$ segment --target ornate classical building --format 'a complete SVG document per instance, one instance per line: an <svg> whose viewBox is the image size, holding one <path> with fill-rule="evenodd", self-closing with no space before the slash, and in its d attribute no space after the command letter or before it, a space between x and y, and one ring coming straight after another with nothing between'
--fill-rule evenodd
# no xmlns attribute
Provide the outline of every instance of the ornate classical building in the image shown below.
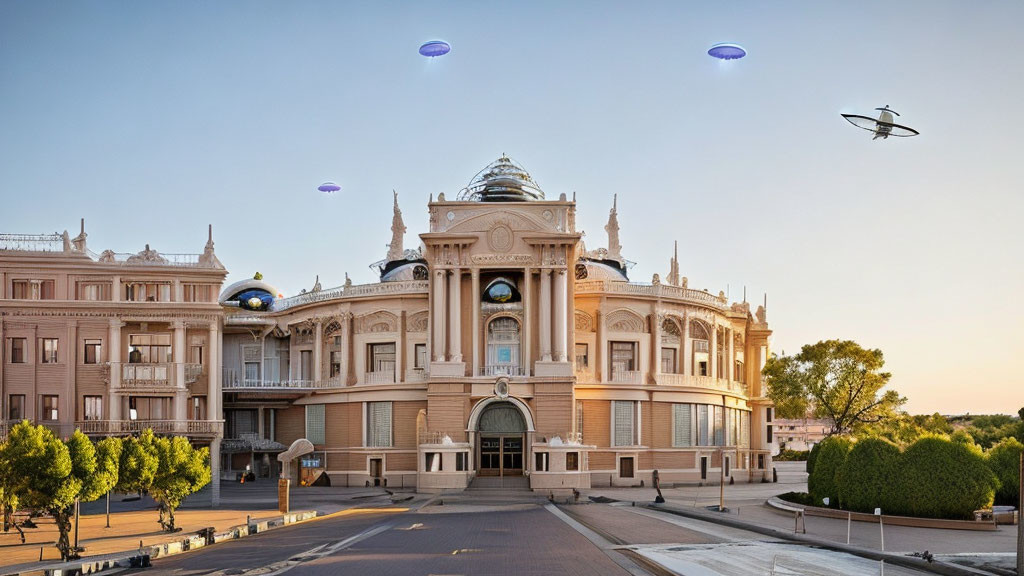
<svg viewBox="0 0 1024 576"><path fill-rule="evenodd" d="M608 247L587 250L575 225L576 203L564 195L549 200L526 171L504 156L484 169L451 201L442 194L428 204L430 226L418 249L405 249L403 218L396 195L388 257L374 265L380 276L378 283L323 289L319 286L287 299L260 278L227 287L220 297L226 311L223 348L223 382L226 435L223 470L227 476L248 465L261 477L280 473L275 454L304 437L314 449L292 465L301 480L346 485L416 486L421 491L460 490L474 482L549 491L604 485L650 484L654 469L665 483L729 480L760 481L770 469L771 408L759 378L770 334L762 308L752 315L746 303L729 304L724 295L688 288L674 255L666 282L633 283L628 280L614 202L607 223Z"/></svg>
<svg viewBox="0 0 1024 576"><path fill-rule="evenodd" d="M526 171L504 156L481 171L452 201L443 194L428 203L429 230L415 249L406 249L403 217L395 196L391 244L385 259L373 265L380 282L311 290L286 298L260 276L220 289L226 273L214 254L212 235L202 255L164 255L148 248L134 255L89 252L85 235L0 235L0 394L5 424L27 418L67 433L76 426L91 435L130 434L148 426L167 434L186 434L213 449L215 473L231 480L247 466L260 478L285 473L302 481L349 485L415 486L422 491L462 490L472 483L557 491L605 485L650 484L655 469L663 482L759 481L771 475L771 409L759 377L770 335L764 312L688 286L674 255L665 282L631 283L620 243L616 202L608 215L606 247L587 250L575 225L576 199L548 199ZM282 466L277 456L294 444L308 448Z"/></svg>
<svg viewBox="0 0 1024 576"><path fill-rule="evenodd" d="M130 435L149 427L159 434L184 435L218 453L222 433L219 348L223 311L217 300L227 272L214 253L212 233L202 254L161 254L147 246L137 254L122 254L107 250L98 255L88 249L83 220L81 233L72 240L68 233L36 235L0 234L0 406L0 436L5 436L9 426L24 419L45 425L64 438L77 427L91 436ZM219 486L213 485L214 500L218 498Z"/></svg>

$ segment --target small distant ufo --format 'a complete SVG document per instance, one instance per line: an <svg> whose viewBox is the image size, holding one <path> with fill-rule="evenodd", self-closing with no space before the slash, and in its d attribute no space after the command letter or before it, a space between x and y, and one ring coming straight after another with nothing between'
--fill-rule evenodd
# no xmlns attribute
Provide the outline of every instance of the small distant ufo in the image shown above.
<svg viewBox="0 0 1024 576"><path fill-rule="evenodd" d="M731 60L743 58L747 53L743 47L734 43L719 43L714 45L708 50L708 54L713 57L724 60Z"/></svg>
<svg viewBox="0 0 1024 576"><path fill-rule="evenodd" d="M329 193L333 193L338 191L342 188L333 182L325 182L316 188L322 192Z"/></svg>
<svg viewBox="0 0 1024 576"><path fill-rule="evenodd" d="M427 42L420 46L419 53L424 56L432 58L445 55L450 52L451 48L447 42L439 40L433 40Z"/></svg>

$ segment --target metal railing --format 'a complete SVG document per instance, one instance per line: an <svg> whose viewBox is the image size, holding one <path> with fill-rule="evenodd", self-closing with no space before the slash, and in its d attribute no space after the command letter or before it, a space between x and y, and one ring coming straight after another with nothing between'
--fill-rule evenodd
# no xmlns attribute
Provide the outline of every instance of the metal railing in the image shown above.
<svg viewBox="0 0 1024 576"><path fill-rule="evenodd" d="M315 381L307 379L299 379L277 380L225 378L222 382L222 390L311 390L317 388ZM320 387L327 387L322 384Z"/></svg>
<svg viewBox="0 0 1024 576"><path fill-rule="evenodd" d="M423 368L406 369L405 380L408 382L423 382L429 380L429 371Z"/></svg>
<svg viewBox="0 0 1024 576"><path fill-rule="evenodd" d="M213 436L222 435L223 422L216 420L87 420L75 422L76 426L85 434L102 435L128 435L142 432L147 429L151 429L155 434L164 435Z"/></svg>
<svg viewBox="0 0 1024 576"><path fill-rule="evenodd" d="M524 367L517 365L484 365L481 369L481 376L523 376L525 373Z"/></svg>
<svg viewBox="0 0 1024 576"><path fill-rule="evenodd" d="M196 382L203 372L203 365L194 363L184 363L184 381L181 385L177 381L176 371L177 363L128 363L121 365L121 388L154 388L179 387ZM110 371L110 363L107 363L102 372L102 376L105 382L109 383Z"/></svg>
<svg viewBox="0 0 1024 576"><path fill-rule="evenodd" d="M413 281L388 282L360 285L341 286L312 292L308 292L286 298L275 300L272 310L279 311L308 304L333 300L342 298L389 295L411 293L426 293L430 282L426 281L415 280Z"/></svg>
<svg viewBox="0 0 1024 576"><path fill-rule="evenodd" d="M618 370L612 372L611 382L615 383L634 384L642 384L642 375L640 371L634 370Z"/></svg>
<svg viewBox="0 0 1024 576"><path fill-rule="evenodd" d="M395 381L395 374L394 369L376 372L365 372L363 382L366 384L393 384Z"/></svg>
<svg viewBox="0 0 1024 576"><path fill-rule="evenodd" d="M64 248L63 235L58 233L51 234L0 234L0 250L36 252L63 252Z"/></svg>

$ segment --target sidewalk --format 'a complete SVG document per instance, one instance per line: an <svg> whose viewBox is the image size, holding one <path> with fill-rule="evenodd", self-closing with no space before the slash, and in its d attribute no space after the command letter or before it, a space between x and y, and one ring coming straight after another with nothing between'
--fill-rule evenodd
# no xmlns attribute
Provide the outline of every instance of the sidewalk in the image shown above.
<svg viewBox="0 0 1024 576"><path fill-rule="evenodd" d="M276 483L267 481L245 484L221 483L221 507L209 508L209 498L201 492L191 497L175 513L176 524L183 530L173 534L162 531L158 521L157 504L149 497L138 500L123 500L120 495L111 500L110 528L106 528L105 499L83 505L79 541L86 549L83 557L102 556L180 540L201 529L212 527L218 532L246 523L248 518L254 523L278 517ZM0 533L0 574L40 566L40 560L48 565L61 560L54 543L59 535L51 518L34 519L39 528L25 530L26 543L22 545L18 532ZM291 512L313 511L321 516L356 507L390 505L392 500L384 490L367 488L293 487L291 493Z"/></svg>

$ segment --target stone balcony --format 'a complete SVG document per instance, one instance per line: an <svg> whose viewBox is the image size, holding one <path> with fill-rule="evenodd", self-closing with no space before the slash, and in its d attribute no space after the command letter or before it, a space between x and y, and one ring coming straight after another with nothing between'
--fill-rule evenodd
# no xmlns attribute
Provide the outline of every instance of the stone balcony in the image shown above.
<svg viewBox="0 0 1024 576"><path fill-rule="evenodd" d="M98 435L107 436L127 436L139 433L150 428L156 435L169 435L211 439L223 435L223 421L217 420L86 420L75 422L75 426L85 434L94 436Z"/></svg>
<svg viewBox="0 0 1024 576"><path fill-rule="evenodd" d="M188 385L196 382L204 369L201 364L189 363L184 364L184 381L179 383L177 379L176 363L125 363L119 364L119 368L108 363L103 366L102 377L105 383L110 383L110 371L120 369L121 374L120 383L120 389L130 391L181 389Z"/></svg>

